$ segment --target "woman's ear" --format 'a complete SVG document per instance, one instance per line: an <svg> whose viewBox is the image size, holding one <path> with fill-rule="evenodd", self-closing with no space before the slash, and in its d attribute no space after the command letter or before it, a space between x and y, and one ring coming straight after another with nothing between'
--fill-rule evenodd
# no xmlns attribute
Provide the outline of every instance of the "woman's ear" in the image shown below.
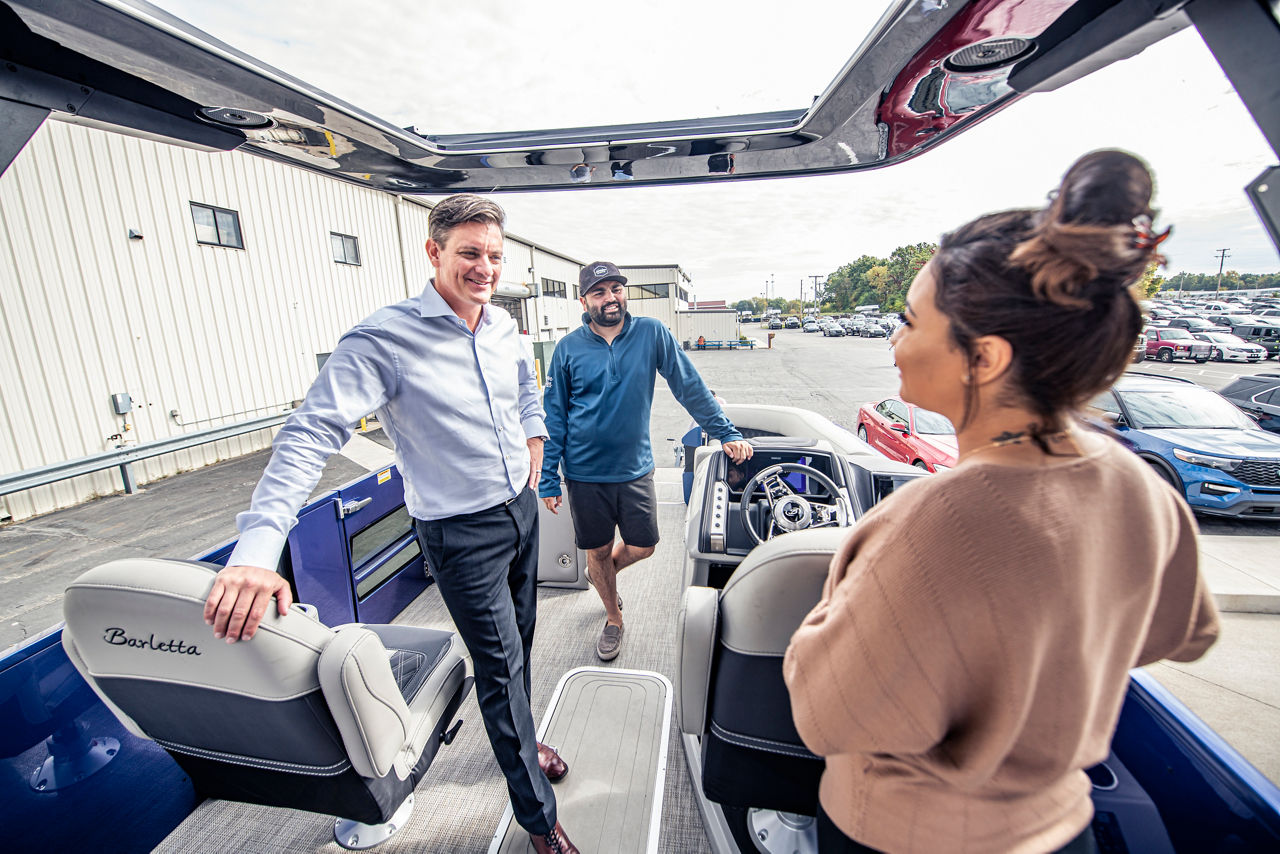
<svg viewBox="0 0 1280 854"><path fill-rule="evenodd" d="M1001 336L987 335L972 340L972 354L968 380L973 384L979 386L1000 380L1006 375L1012 365L1012 348L1008 341Z"/></svg>

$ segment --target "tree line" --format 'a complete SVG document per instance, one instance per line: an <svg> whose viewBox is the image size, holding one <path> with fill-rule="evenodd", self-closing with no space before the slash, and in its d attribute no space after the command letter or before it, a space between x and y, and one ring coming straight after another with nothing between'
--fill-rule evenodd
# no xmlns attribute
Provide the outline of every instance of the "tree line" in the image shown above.
<svg viewBox="0 0 1280 854"><path fill-rule="evenodd" d="M864 255L829 274L820 294L820 303L823 313L849 313L861 305L879 304L881 313L901 311L910 285L919 271L937 250L937 243L923 242L896 248L888 258ZM1159 293L1248 289L1280 288L1280 273L1255 274L1226 271L1220 275L1181 272L1167 277L1159 275L1157 265L1152 263L1138 284L1140 296L1151 297ZM798 315L802 307L798 299L756 297L738 301L734 306L737 310L763 314L767 308L777 308L785 314Z"/></svg>

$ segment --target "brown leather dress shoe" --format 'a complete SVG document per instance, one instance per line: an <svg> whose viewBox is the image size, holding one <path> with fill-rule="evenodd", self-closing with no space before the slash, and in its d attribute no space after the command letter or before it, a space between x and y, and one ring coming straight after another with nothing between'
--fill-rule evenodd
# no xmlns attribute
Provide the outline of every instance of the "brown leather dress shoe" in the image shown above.
<svg viewBox="0 0 1280 854"><path fill-rule="evenodd" d="M579 850L568 838L558 821L552 832L544 835L530 835L534 850L540 854L580 854Z"/></svg>
<svg viewBox="0 0 1280 854"><path fill-rule="evenodd" d="M539 766L550 782L557 782L565 777L568 772L568 766L552 746L538 743L538 760Z"/></svg>

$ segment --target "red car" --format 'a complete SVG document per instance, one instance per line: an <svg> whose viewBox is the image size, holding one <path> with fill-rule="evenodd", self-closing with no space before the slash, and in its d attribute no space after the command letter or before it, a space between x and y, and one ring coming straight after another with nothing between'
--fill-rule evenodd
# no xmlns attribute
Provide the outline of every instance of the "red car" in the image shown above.
<svg viewBox="0 0 1280 854"><path fill-rule="evenodd" d="M857 434L861 438L889 458L913 465L931 472L954 467L957 459L957 444L954 427L946 417L904 402L895 396L876 403L865 403L859 408Z"/></svg>

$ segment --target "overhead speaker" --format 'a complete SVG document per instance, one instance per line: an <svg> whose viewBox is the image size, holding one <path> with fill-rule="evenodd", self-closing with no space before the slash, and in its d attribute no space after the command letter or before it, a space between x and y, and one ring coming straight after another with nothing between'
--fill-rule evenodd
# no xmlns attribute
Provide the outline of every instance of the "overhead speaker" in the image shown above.
<svg viewBox="0 0 1280 854"><path fill-rule="evenodd" d="M1036 45L1032 40L1016 37L1002 37L988 40L969 45L954 52L944 60L943 66L947 71L960 74L986 72L1013 64L1034 52Z"/></svg>

